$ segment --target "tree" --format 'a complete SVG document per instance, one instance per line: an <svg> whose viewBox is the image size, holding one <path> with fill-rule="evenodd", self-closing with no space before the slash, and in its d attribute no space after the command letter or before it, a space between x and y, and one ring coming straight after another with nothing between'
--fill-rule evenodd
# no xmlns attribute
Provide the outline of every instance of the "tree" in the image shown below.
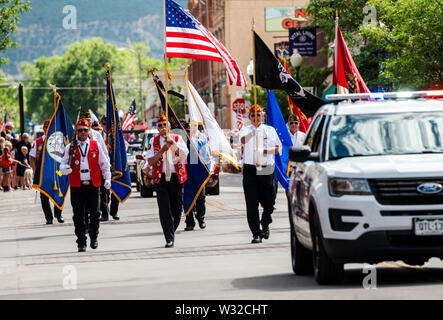
<svg viewBox="0 0 443 320"><path fill-rule="evenodd" d="M424 89L439 88L443 83L443 7L440 0L371 0L367 3L376 8L379 22L376 26L362 25L359 30L363 36L384 50L387 54L387 58L382 63L381 78L391 83L395 89L405 88L412 89Z"/></svg>
<svg viewBox="0 0 443 320"><path fill-rule="evenodd" d="M314 15L310 23L316 25L324 30L330 42L334 41L335 19L335 11L339 10L339 23L344 37L354 56L357 67L371 90L408 88L418 90L438 87L442 86L443 50L443 9L440 0L339 0L333 1L311 0L307 10Z"/></svg>
<svg viewBox="0 0 443 320"><path fill-rule="evenodd" d="M27 104L26 115L36 121L41 122L51 116L54 109L54 101L52 91L48 90L49 84L55 84L58 88L63 102L71 121L75 121L79 106L84 110L90 109L97 115L106 114L106 80L104 64L109 63L111 67L112 81L119 109L126 113L133 99L139 97L139 67L137 57L130 50L119 50L115 45L105 44L101 38L93 39L74 43L68 46L62 56L41 57L33 64L27 63L23 64L22 71L25 77L25 88L32 88L27 91ZM146 70L155 67L159 69L163 68L163 63L148 56L150 48L142 43L135 43L130 48L139 53L141 58L143 80L147 77ZM181 62L176 62L179 66ZM147 92L143 91L143 95Z"/></svg>
<svg viewBox="0 0 443 320"><path fill-rule="evenodd" d="M16 124L19 123L19 114L18 95L18 91L17 86L13 83L6 83L6 78L0 70L0 85L5 87L0 89L0 121L3 121L5 115L7 115L7 119L12 121Z"/></svg>
<svg viewBox="0 0 443 320"><path fill-rule="evenodd" d="M30 10L31 9L31 5L30 1L23 3L23 0L0 0L0 52L8 48L17 46L17 42L11 40L11 34L17 30L17 26L20 20L20 15ZM0 57L0 65L5 64L8 60L5 58Z"/></svg>

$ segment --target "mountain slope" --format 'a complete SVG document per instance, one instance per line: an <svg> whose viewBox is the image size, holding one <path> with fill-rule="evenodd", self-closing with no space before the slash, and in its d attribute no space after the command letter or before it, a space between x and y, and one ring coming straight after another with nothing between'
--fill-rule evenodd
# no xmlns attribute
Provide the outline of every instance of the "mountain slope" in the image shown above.
<svg viewBox="0 0 443 320"><path fill-rule="evenodd" d="M34 62L39 56L51 56L55 54L62 54L66 46L74 42L94 37L102 37L106 43L112 43L119 46L127 46L129 42L143 42L151 47L151 56L161 58L163 51L163 1L159 0L31 0L32 10L21 17L18 32L13 36L18 43L18 47L9 49L0 54L10 59L10 63L2 67L3 71L11 78L19 78L20 66L23 61ZM64 6L75 5L77 17L77 30L66 30L63 26L63 22L67 15L63 12ZM176 0L181 6L186 7L188 0Z"/></svg>

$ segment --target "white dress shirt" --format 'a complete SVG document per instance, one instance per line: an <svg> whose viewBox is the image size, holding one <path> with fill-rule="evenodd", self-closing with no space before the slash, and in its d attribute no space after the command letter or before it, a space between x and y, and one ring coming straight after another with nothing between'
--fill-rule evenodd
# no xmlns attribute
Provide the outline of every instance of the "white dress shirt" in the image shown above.
<svg viewBox="0 0 443 320"><path fill-rule="evenodd" d="M178 142L175 143L174 138L174 143L167 152L163 153L163 163L162 172L166 174L167 170L166 166L167 160L166 162L166 157L168 158L169 168L169 174L175 173L175 169L174 164L181 160L185 160L187 158L189 151L182 137L178 134ZM149 140L149 147L145 154L146 163L145 168L148 164L148 159L154 157L157 153L157 151L154 151L154 137ZM165 139L160 135L160 149L165 143ZM179 151L179 156L177 157L174 152L178 149Z"/></svg>
<svg viewBox="0 0 443 320"><path fill-rule="evenodd" d="M98 143L102 148L102 149L106 151L105 154L108 159L109 162L110 160L108 150L104 139L101 133L95 130L91 129L90 131L92 134L92 139L97 141ZM91 136L90 137L91 139Z"/></svg>
<svg viewBox="0 0 443 320"><path fill-rule="evenodd" d="M304 143L304 139L305 141L306 134L300 131L298 131L293 134L289 131L291 137L292 143L294 147L301 147Z"/></svg>
<svg viewBox="0 0 443 320"><path fill-rule="evenodd" d="M272 148L278 146L281 152L282 145L280 140L274 128L265 124L261 124L257 129L254 125L250 125L242 129L239 134L239 138L240 140L252 132L252 137L244 144L242 144L243 148L243 155L242 160L243 164L253 165L257 165L264 166L274 165L275 162L273 153L264 154L262 150Z"/></svg>
<svg viewBox="0 0 443 320"><path fill-rule="evenodd" d="M80 153L80 160L76 159L75 161L80 161L80 176L81 181L87 180L91 180L89 170L89 163L88 159L90 140L88 137L85 141L78 141L78 146ZM106 155L107 151L103 149L99 142L97 144L99 151L99 165L103 176L105 180L110 180L112 176L111 174L109 161ZM65 147L64 156L60 166L60 170L64 169L69 168L69 153L71 144L69 144ZM81 172L83 170L87 170L87 172Z"/></svg>

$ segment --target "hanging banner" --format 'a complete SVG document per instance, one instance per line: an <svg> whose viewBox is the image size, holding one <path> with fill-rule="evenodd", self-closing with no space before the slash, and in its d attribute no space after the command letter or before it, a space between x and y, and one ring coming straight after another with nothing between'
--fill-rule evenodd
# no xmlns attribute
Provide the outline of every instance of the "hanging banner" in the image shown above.
<svg viewBox="0 0 443 320"><path fill-rule="evenodd" d="M277 59L282 60L283 58L288 59L290 56L290 46L289 41L282 41L284 42L279 42L274 44L274 54Z"/></svg>
<svg viewBox="0 0 443 320"><path fill-rule="evenodd" d="M317 50L316 27L307 27L305 28L291 28L289 31L289 41L290 49L289 49L291 56L296 48L301 56L317 56Z"/></svg>
<svg viewBox="0 0 443 320"><path fill-rule="evenodd" d="M265 28L266 32L286 31L292 28L298 27L301 22L307 21L308 15L307 11L307 7L303 6L294 6L290 7L269 7L265 8Z"/></svg>

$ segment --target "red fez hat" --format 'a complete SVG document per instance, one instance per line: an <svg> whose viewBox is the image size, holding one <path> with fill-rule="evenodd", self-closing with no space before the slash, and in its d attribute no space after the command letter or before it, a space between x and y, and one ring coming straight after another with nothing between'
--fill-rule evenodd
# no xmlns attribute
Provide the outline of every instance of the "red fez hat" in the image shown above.
<svg viewBox="0 0 443 320"><path fill-rule="evenodd" d="M165 115L161 114L158 118L157 122L167 122L167 119Z"/></svg>
<svg viewBox="0 0 443 320"><path fill-rule="evenodd" d="M48 127L50 123L50 120L45 120L43 126L44 127Z"/></svg>
<svg viewBox="0 0 443 320"><path fill-rule="evenodd" d="M88 121L84 118L80 119L79 119L76 124L76 127L81 126L89 127L89 125Z"/></svg>
<svg viewBox="0 0 443 320"><path fill-rule="evenodd" d="M252 106L251 106L249 110L249 114L254 113L255 113L256 110L258 112L256 113L263 112L262 108L258 105L254 105Z"/></svg>

